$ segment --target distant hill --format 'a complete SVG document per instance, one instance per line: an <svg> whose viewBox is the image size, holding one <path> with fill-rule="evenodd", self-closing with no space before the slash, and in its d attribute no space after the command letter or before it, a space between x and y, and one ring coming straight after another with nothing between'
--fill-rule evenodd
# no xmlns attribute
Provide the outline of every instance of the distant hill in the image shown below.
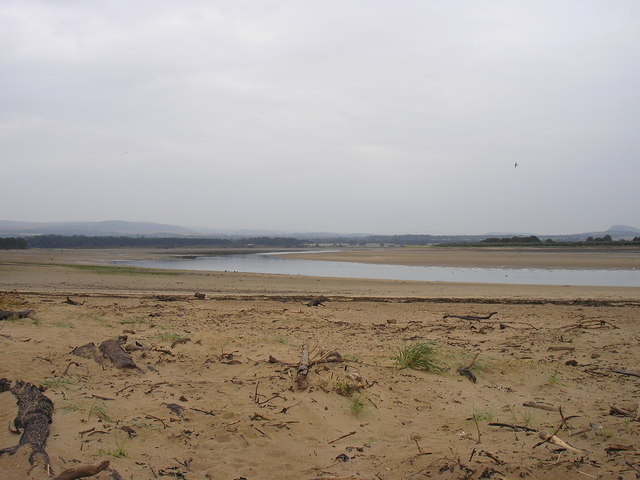
<svg viewBox="0 0 640 480"><path fill-rule="evenodd" d="M608 230L570 234L554 235L515 232L509 233L490 233L482 235L405 235L345 234L322 232L289 232L277 230L264 230L252 229L236 230L201 228L190 228L174 225L149 222L111 221L89 222L24 222L0 220L0 237L25 237L39 235L92 236L97 237L110 236L139 237L143 236L160 238L175 237L224 238L232 239L260 237L268 238L285 237L298 239L310 242L363 245L370 244L387 244L410 245L436 243L477 242L490 237L537 236L542 240L551 239L555 241L584 241L589 237L595 238L610 235L613 240L630 240L640 235L640 228L623 225L613 225Z"/></svg>
<svg viewBox="0 0 640 480"><path fill-rule="evenodd" d="M172 236L193 235L197 234L193 230L180 226L147 222L110 221L92 222L21 222L0 220L0 236L21 236L44 235L50 234L63 235L106 236L157 236L161 237Z"/></svg>

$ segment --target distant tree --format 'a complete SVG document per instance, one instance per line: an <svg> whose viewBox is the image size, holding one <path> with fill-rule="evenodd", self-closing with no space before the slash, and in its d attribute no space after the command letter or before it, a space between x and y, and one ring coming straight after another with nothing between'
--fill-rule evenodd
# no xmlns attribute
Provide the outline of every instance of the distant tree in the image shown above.
<svg viewBox="0 0 640 480"><path fill-rule="evenodd" d="M611 235L608 234L606 235L602 238L603 241L610 242L612 241L612 239Z"/></svg>
<svg viewBox="0 0 640 480"><path fill-rule="evenodd" d="M27 249L27 243L26 239L22 238L10 237L0 238L0 249L4 250L15 249Z"/></svg>

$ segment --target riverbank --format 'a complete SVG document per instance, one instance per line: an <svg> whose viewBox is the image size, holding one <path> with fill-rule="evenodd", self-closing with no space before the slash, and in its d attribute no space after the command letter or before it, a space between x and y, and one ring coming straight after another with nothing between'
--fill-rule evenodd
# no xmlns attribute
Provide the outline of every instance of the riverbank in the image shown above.
<svg viewBox="0 0 640 480"><path fill-rule="evenodd" d="M333 261L422 266L501 268L586 269L640 269L640 247L610 248L570 248L566 247L550 248L520 247L522 248L498 247L474 248L470 247L434 247L419 248L352 249L330 252L308 253L294 253L287 255L292 258Z"/></svg>

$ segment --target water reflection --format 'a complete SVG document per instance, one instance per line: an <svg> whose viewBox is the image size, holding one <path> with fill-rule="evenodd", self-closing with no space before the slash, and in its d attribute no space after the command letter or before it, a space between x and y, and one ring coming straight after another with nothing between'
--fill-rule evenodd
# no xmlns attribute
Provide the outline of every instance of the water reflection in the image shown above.
<svg viewBox="0 0 640 480"><path fill-rule="evenodd" d="M462 282L487 283L555 285L598 286L640 286L640 270L567 270L494 268L432 267L374 264L296 259L270 254L254 254L229 255L183 259L120 262L128 265L152 268L195 270L206 271L227 271L249 273L280 274L329 277L418 281Z"/></svg>

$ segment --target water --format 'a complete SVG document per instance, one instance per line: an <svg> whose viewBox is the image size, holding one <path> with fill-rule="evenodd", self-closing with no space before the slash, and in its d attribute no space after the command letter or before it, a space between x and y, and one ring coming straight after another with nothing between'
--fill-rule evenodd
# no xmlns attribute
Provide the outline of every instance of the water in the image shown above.
<svg viewBox="0 0 640 480"><path fill-rule="evenodd" d="M567 285L584 286L640 286L640 270L593 270L488 268L462 267L431 267L373 264L295 259L271 253L229 255L180 259L118 262L129 265L152 268L210 271L224 271L250 273L277 274L348 278L401 280L410 281L493 283L510 284Z"/></svg>

